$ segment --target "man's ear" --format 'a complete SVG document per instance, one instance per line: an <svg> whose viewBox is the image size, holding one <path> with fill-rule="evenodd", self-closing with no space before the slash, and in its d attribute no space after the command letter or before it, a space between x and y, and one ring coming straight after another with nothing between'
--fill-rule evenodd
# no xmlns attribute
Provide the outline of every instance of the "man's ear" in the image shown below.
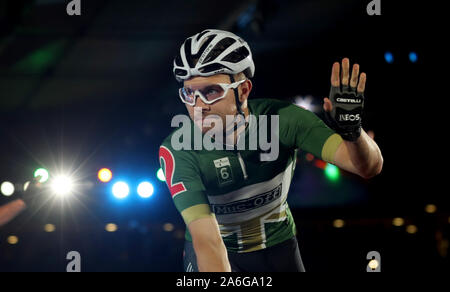
<svg viewBox="0 0 450 292"><path fill-rule="evenodd" d="M239 97L241 103L243 103L248 97L252 89L252 83L250 79L247 79L246 81L242 83L241 88L241 93Z"/></svg>

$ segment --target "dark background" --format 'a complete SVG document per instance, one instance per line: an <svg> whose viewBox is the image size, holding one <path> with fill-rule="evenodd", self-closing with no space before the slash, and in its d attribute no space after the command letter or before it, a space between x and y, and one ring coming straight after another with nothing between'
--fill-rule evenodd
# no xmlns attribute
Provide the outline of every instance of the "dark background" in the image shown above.
<svg viewBox="0 0 450 292"><path fill-rule="evenodd" d="M70 173L81 183L91 183L91 187L79 192L75 198L63 204L51 201L39 208L29 209L14 221L0 229L0 271L65 271L67 251L75 250L81 252L83 271L181 271L184 225L172 202L166 186L155 177L159 164L157 156L160 143L171 132L170 123L172 116L186 112L177 95L178 84L172 75L172 60L184 39L207 28L215 28L233 31L245 39L251 47L256 67L251 98L273 98L293 101L296 96L313 96L315 104L321 107L322 98L328 95L332 63L345 57L361 65L361 72L367 72L365 130L372 130L384 157L384 169L380 175L367 181L342 171L339 181L332 182L300 151L289 199L297 224L300 248L307 271L366 271L366 253L373 250L381 252L383 271L449 270L448 244L450 219L448 192L446 188L446 151L445 132L440 129L444 124L445 82L439 81L439 71L447 57L443 45L444 34L438 13L444 9L432 1L421 2L381 0L382 16L368 16L366 12L367 1L334 1L328 0L302 1L249 0L143 1L82 1L82 16L67 16L66 11L67 0L0 0L0 181L23 182L39 167L46 167L52 172ZM142 200L132 191L129 198L121 202L111 197L111 184L102 184L95 179L100 167L111 167L115 179L124 178L132 185L145 178L155 183L155 193L150 199ZM115 222L119 228L115 233L105 232L105 224ZM391 225L394 217L404 217L406 225L399 227ZM426 204L435 204L438 210L430 215L424 210ZM43 232L43 225L53 223L57 230L52 233ZM334 228L332 222L338 218L346 220L343 228ZM7 241L9 235L17 235L19 243L11 246ZM417 226L417 233L411 235L405 231L408 224ZM419 59L413 64L407 56L412 51L417 53ZM387 50L393 54L394 61L387 64L384 55ZM170 232L163 231L163 224L170 222L175 228ZM0 205L10 200L1 195Z"/></svg>

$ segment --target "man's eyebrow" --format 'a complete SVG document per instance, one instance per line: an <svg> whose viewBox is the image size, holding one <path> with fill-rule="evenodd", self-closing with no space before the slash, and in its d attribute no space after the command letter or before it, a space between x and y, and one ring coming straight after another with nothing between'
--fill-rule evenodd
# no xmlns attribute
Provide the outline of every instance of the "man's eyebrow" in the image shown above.
<svg viewBox="0 0 450 292"><path fill-rule="evenodd" d="M184 86L186 87L191 87L206 86L210 86L215 85L220 83L222 82L210 82L209 83L205 83L193 84L185 86L187 85Z"/></svg>

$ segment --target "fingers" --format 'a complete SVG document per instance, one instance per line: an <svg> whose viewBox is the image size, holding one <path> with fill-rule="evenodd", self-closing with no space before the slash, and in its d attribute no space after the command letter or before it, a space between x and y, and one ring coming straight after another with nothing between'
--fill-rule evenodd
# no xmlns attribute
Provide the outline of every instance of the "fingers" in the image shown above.
<svg viewBox="0 0 450 292"><path fill-rule="evenodd" d="M367 78L366 73L361 73L359 80L358 86L357 88L357 92L359 93L363 93L365 89L366 79Z"/></svg>
<svg viewBox="0 0 450 292"><path fill-rule="evenodd" d="M342 61L342 77L341 75L342 81L342 85L344 86L348 86L349 84L349 70L350 62L348 58L344 58Z"/></svg>
<svg viewBox="0 0 450 292"><path fill-rule="evenodd" d="M354 64L353 67L350 83L350 87L354 90L357 86L358 82L359 70L359 66L358 64Z"/></svg>
<svg viewBox="0 0 450 292"><path fill-rule="evenodd" d="M335 62L332 67L331 83L333 87L339 87L340 85L340 64L337 62Z"/></svg>
<svg viewBox="0 0 450 292"><path fill-rule="evenodd" d="M323 107L324 111L331 112L332 108L332 104L330 100L326 97L322 100L324 101Z"/></svg>
<svg viewBox="0 0 450 292"><path fill-rule="evenodd" d="M331 81L333 87L339 87L341 83L343 87L344 86L349 86L354 90L356 89L358 93L363 93L365 89L366 79L367 77L365 73L359 73L360 69L359 64L354 64L352 68L352 72L350 77L350 62L349 58L343 58L340 65L337 61L333 64ZM340 66L342 66L342 70L340 73Z"/></svg>

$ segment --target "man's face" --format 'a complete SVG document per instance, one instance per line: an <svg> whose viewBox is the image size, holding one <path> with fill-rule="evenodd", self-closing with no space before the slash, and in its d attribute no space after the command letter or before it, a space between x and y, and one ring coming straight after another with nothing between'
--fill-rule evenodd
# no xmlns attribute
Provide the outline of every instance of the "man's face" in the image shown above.
<svg viewBox="0 0 450 292"><path fill-rule="evenodd" d="M202 125L202 132L204 133L211 129L213 125L209 126L203 125L207 118L207 122L216 120L211 115L217 115L222 121L222 125L226 126L226 116L229 115L235 116L237 113L234 91L233 89L229 89L225 97L209 105L204 103L200 97L196 98L195 106L185 105L193 122L200 127L200 122ZM191 86L195 88L200 86L204 86L212 84L223 83L230 84L230 76L223 74L220 74L207 77L198 76L185 81L183 86L187 87ZM197 113L194 119L194 108L197 108ZM241 92L240 88L237 89ZM199 119L201 113L201 119Z"/></svg>

